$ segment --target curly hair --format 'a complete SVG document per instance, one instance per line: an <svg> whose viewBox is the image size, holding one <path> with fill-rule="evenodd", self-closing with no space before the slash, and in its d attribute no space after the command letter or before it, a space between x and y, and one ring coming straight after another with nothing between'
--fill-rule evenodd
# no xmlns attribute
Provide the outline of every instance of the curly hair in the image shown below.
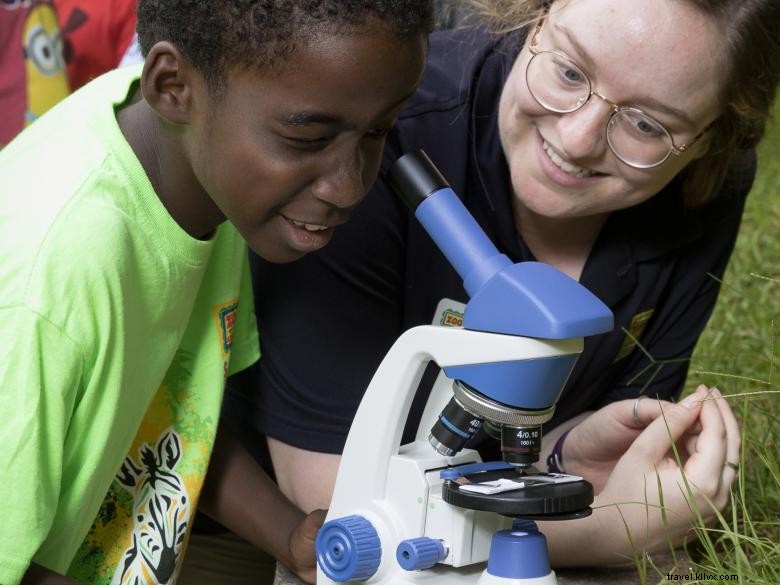
<svg viewBox="0 0 780 585"><path fill-rule="evenodd" d="M725 57L725 64L721 80L723 113L710 127L710 148L702 157L691 162L682 172L684 202L689 207L698 207L712 200L720 192L732 173L740 173L745 161L745 150L754 147L760 140L770 117L780 77L780 2L776 0L681 0L711 19L718 28ZM543 16L553 2L549 0L469 0L499 34L525 27Z"/></svg>
<svg viewBox="0 0 780 585"><path fill-rule="evenodd" d="M382 20L401 37L427 32L433 28L433 0L139 0L137 32L144 57L155 43L165 40L173 43L204 76L212 90L218 93L224 88L226 71L233 66L251 68L274 67L285 61L306 40L323 33L340 34L364 25L372 18Z"/></svg>

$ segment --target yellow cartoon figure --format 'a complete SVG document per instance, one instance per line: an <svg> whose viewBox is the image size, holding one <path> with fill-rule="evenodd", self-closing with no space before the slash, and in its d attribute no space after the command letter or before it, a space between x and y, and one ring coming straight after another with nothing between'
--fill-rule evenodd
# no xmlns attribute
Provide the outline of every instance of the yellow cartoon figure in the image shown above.
<svg viewBox="0 0 780 585"><path fill-rule="evenodd" d="M25 126L28 125L59 101L68 95L69 89L62 49L62 38L54 9L49 3L41 3L34 7L29 14L23 30L23 42L27 79L27 109L25 115Z"/></svg>

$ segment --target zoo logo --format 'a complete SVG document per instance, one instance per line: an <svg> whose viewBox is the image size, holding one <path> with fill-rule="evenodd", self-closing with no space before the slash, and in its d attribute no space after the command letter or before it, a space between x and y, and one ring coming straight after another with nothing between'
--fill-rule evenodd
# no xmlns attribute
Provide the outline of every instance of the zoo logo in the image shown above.
<svg viewBox="0 0 780 585"><path fill-rule="evenodd" d="M450 309L448 309L443 312L440 322L440 325L444 326L455 327L463 327L463 313Z"/></svg>

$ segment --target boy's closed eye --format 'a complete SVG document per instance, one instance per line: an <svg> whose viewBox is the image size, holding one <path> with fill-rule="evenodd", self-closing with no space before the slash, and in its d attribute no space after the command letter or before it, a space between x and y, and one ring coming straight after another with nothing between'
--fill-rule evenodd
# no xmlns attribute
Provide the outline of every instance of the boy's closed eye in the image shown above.
<svg viewBox="0 0 780 585"><path fill-rule="evenodd" d="M297 147L323 147L329 144L333 140L333 136L329 135L312 137L302 136L292 136L282 135L282 138Z"/></svg>
<svg viewBox="0 0 780 585"><path fill-rule="evenodd" d="M323 148L330 144L336 138L337 134L307 135L301 134L297 135L289 133L290 134L279 134L283 139L289 142L294 146L299 148L301 147L310 149ZM392 127L378 127L367 131L364 136L369 139L384 139L390 131Z"/></svg>

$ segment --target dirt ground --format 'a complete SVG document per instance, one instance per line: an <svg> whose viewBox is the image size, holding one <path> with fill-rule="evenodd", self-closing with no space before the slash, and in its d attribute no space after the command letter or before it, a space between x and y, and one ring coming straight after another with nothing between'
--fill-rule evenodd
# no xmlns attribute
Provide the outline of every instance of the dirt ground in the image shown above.
<svg viewBox="0 0 780 585"><path fill-rule="evenodd" d="M555 570L559 585L641 585L641 580L635 566L631 565L626 567L592 568L574 568ZM303 585L303 583L283 567L277 566L277 575L273 585ZM663 571L673 568L674 562L671 554L652 556L652 562ZM650 585L662 581L664 577L648 567L646 584ZM678 552L677 559L679 563L684 563L684 555Z"/></svg>

